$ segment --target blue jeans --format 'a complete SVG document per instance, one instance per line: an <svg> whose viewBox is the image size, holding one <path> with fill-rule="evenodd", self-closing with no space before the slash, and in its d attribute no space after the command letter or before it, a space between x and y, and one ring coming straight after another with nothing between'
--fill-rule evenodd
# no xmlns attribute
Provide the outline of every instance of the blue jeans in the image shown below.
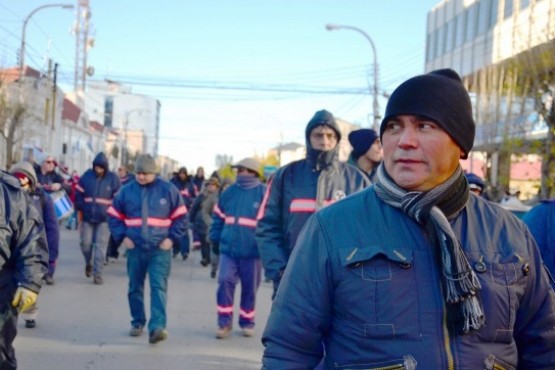
<svg viewBox="0 0 555 370"><path fill-rule="evenodd" d="M136 246L132 249L128 249L127 258L127 270L129 278L128 298L132 319L131 326L145 326L146 320L144 301L144 285L147 272L149 277L151 308L151 315L148 325L148 330L161 329L166 328L166 308L168 280L171 268L171 261L172 255L171 250L163 250L159 249L151 250L142 250L140 246Z"/></svg>
<svg viewBox="0 0 555 370"><path fill-rule="evenodd" d="M101 276L102 274L104 263L106 259L106 252L110 234L107 222L97 223L99 224L93 224L85 221L82 225L81 232L81 247L84 258L87 265L92 264L93 266L93 276Z"/></svg>

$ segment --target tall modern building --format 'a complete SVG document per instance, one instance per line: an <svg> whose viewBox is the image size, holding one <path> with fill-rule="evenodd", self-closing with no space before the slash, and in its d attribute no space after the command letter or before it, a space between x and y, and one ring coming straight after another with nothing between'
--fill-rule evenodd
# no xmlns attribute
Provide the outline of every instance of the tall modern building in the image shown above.
<svg viewBox="0 0 555 370"><path fill-rule="evenodd" d="M89 82L85 93L86 109L90 119L103 123L105 127L111 128L121 133L122 138L130 153L134 154L138 152L151 154L156 157L159 150L160 104L158 100L148 96L132 93L131 88L114 81L107 80L98 82Z"/></svg>
<svg viewBox="0 0 555 370"><path fill-rule="evenodd" d="M546 80L555 85L555 0L443 0L429 11L427 22L427 41L425 71L443 68L453 68L461 75L473 101L477 128L474 150L485 152L491 167L497 170L497 166L510 166L510 154L520 149L514 146L507 151L506 147L513 138L525 143L546 137L547 127L538 113L538 93ZM494 186L497 174L493 173ZM525 151L527 145L520 145Z"/></svg>

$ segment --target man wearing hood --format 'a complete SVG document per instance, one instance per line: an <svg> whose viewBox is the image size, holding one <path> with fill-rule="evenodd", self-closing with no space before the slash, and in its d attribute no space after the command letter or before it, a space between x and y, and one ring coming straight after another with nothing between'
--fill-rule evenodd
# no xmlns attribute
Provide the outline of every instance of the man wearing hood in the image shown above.
<svg viewBox="0 0 555 370"><path fill-rule="evenodd" d="M106 258L106 253L109 237L109 230L107 220L107 209L111 204L115 194L120 189L120 181L117 175L109 169L107 157L103 152L99 152L93 161L93 168L86 171L81 177L76 187L76 194L75 205L77 209L82 215L82 220L80 229L81 243L81 248L86 262L85 273L86 277L93 276L93 280L94 284L103 284L102 271L104 262Z"/></svg>
<svg viewBox="0 0 555 370"><path fill-rule="evenodd" d="M13 370L17 369L17 364L13 342L17 333L17 322L18 314L29 309L36 302L42 283L43 277L48 273L48 249L41 236L44 232L44 227L41 217L35 208L30 206L31 201L21 188L19 179L0 169L0 304L0 369Z"/></svg>
<svg viewBox="0 0 555 370"><path fill-rule="evenodd" d="M341 133L333 115L325 110L320 110L310 120L305 131L307 151L305 159L296 161L277 170L269 184L257 218L256 238L266 277L274 282L274 296L302 226L314 212L346 196L364 188L370 184L365 175L353 166L339 161L338 156Z"/></svg>

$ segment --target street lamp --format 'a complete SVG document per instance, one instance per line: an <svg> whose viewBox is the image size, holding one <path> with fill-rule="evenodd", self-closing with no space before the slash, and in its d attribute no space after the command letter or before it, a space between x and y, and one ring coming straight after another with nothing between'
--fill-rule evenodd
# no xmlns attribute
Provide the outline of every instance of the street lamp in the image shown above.
<svg viewBox="0 0 555 370"><path fill-rule="evenodd" d="M369 42L372 48L373 52L374 75L373 94L373 109L374 117L373 128L378 131L380 123L380 116L378 98L378 67L377 54L375 46L372 40L368 34L361 29L356 27L344 25L330 24L326 24L325 28L329 31L344 29L347 29L355 31L363 35Z"/></svg>
<svg viewBox="0 0 555 370"><path fill-rule="evenodd" d="M25 19L23 24L20 50L19 67L19 79L20 84L23 76L23 72L25 55L26 28L29 20L35 13L43 9L51 7L60 7L64 9L73 9L75 5L69 4L47 4L39 7L30 12Z"/></svg>

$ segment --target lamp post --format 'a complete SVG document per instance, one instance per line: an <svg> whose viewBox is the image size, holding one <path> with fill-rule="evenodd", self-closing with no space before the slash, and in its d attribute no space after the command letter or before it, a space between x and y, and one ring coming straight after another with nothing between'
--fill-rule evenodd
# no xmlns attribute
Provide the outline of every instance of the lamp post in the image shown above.
<svg viewBox="0 0 555 370"><path fill-rule="evenodd" d="M46 4L36 8L28 14L24 21L22 29L22 33L20 50L19 65L19 79L20 84L23 76L23 72L25 55L26 29L27 25L31 17L37 12L43 9L53 7L60 7L64 9L73 9L75 5L69 4Z"/></svg>
<svg viewBox="0 0 555 370"><path fill-rule="evenodd" d="M330 24L326 24L325 28L329 31L344 29L347 29L355 31L363 35L367 39L371 46L373 51L374 78L373 91L373 109L374 117L373 128L378 131L380 123L380 118L378 98L378 69L377 52L373 41L368 34L361 29L356 27L344 25Z"/></svg>

